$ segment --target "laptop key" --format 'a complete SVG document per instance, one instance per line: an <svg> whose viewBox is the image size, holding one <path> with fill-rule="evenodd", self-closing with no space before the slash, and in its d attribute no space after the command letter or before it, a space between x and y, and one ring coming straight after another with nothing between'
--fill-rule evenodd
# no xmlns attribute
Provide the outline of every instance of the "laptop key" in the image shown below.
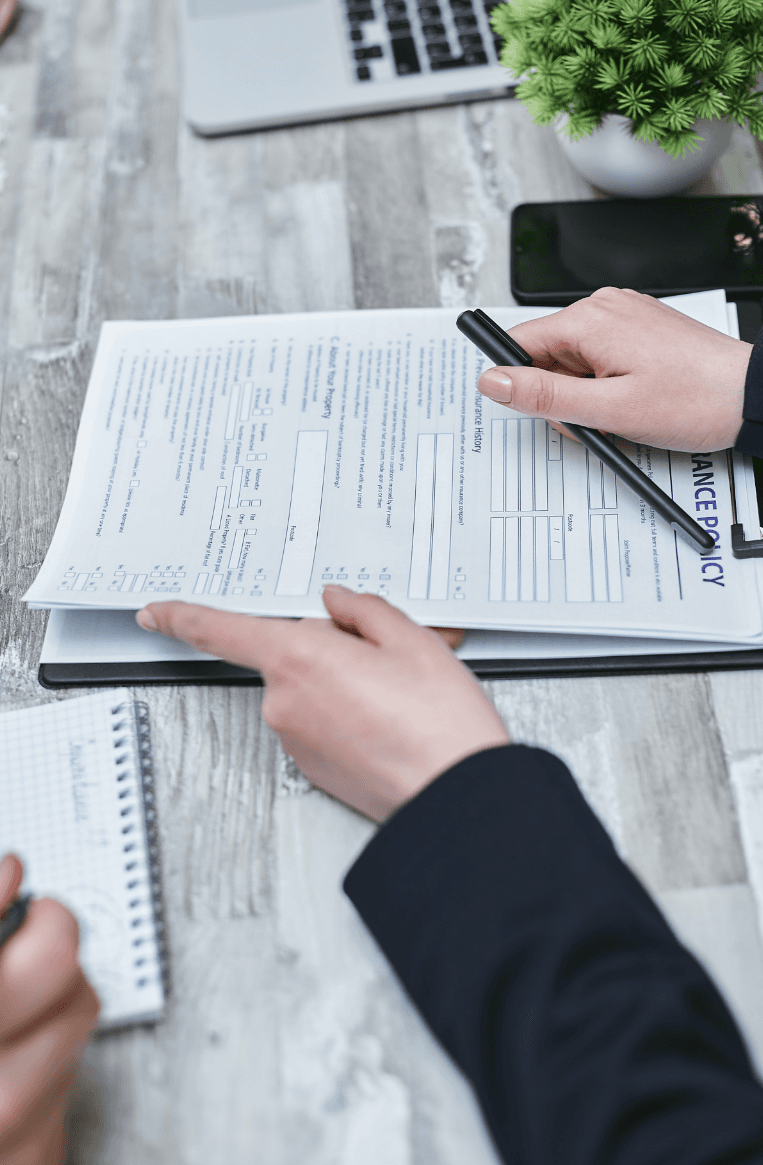
<svg viewBox="0 0 763 1165"><path fill-rule="evenodd" d="M377 59L383 57L383 51L382 47L377 45L354 49L354 54L355 60L359 61L373 59Z"/></svg>
<svg viewBox="0 0 763 1165"><path fill-rule="evenodd" d="M350 32L350 37L351 41L358 42L363 41L363 32L362 28L353 28Z"/></svg>
<svg viewBox="0 0 763 1165"><path fill-rule="evenodd" d="M357 67L356 72L356 76L359 81L371 81L371 71L368 65L362 65Z"/></svg>
<svg viewBox="0 0 763 1165"><path fill-rule="evenodd" d="M407 75L421 72L421 68L414 39L410 37L402 37L392 39L391 44L397 75Z"/></svg>
<svg viewBox="0 0 763 1165"><path fill-rule="evenodd" d="M406 33L410 33L411 29L411 25L409 19L391 19L387 21L387 26L391 34L403 32Z"/></svg>
<svg viewBox="0 0 763 1165"><path fill-rule="evenodd" d="M428 23L423 25L422 26L422 31L426 40L434 40L446 36L446 31L444 25L440 23Z"/></svg>
<svg viewBox="0 0 763 1165"><path fill-rule="evenodd" d="M443 59L434 59L430 61L430 66L433 71L444 71L442 70L466 67L467 63L464 57L455 58L450 57Z"/></svg>

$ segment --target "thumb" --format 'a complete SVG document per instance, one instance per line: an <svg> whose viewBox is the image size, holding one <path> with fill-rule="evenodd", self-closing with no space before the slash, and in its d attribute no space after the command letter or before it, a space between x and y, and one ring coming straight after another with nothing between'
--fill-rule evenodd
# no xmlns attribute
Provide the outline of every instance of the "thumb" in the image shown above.
<svg viewBox="0 0 763 1165"><path fill-rule="evenodd" d="M519 412L560 422L569 422L623 435L637 427L640 419L635 377L628 375L596 378L569 376L534 367L490 368L479 378L478 387L482 394Z"/></svg>
<svg viewBox="0 0 763 1165"><path fill-rule="evenodd" d="M347 588L337 585L328 585L323 590L324 605L336 624L344 629L351 631L379 646L395 647L410 641L411 634L428 633L412 621L401 611L387 603L383 598L370 594L358 594Z"/></svg>
<svg viewBox="0 0 763 1165"><path fill-rule="evenodd" d="M16 897L23 878L23 868L19 858L12 854L8 854L0 862L0 914L4 913Z"/></svg>

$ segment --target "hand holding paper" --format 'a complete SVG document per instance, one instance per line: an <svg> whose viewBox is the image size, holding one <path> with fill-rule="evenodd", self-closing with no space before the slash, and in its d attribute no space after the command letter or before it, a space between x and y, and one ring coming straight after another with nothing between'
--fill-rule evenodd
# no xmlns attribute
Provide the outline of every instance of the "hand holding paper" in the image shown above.
<svg viewBox="0 0 763 1165"><path fill-rule="evenodd" d="M605 288L557 313L521 323L508 331L534 358L536 368L488 369L478 382L481 393L522 413L585 425L655 447L685 451L713 451L733 446L741 424L745 377L752 346L714 330L657 300L630 290ZM593 373L596 379L581 379Z"/></svg>
<svg viewBox="0 0 763 1165"><path fill-rule="evenodd" d="M377 821L385 818L438 775L469 754L509 742L506 728L476 681L433 631L418 626L377 596L358 595L337 585L324 590L324 602L332 620L264 620L181 603L153 604L138 615L140 626L176 637L234 663L262 671L267 687L263 703L263 718L278 733L284 748L311 781Z"/></svg>

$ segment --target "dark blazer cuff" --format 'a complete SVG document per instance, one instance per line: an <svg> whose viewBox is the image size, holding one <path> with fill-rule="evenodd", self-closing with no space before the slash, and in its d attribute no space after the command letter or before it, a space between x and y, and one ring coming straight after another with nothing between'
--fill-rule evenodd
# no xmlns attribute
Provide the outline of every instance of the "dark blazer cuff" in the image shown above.
<svg viewBox="0 0 763 1165"><path fill-rule="evenodd" d="M735 449L740 452L763 458L763 327L758 334L753 349L747 371L743 409L743 422L735 444Z"/></svg>
<svg viewBox="0 0 763 1165"><path fill-rule="evenodd" d="M532 941L519 935L528 925L546 933L551 915L571 917L608 909L615 902L617 915L637 913L641 941L676 944L664 920L618 857L610 839L584 799L565 764L544 750L511 744L472 755L443 774L385 824L347 874L343 887L406 987L450 1051L454 1045L435 1016L442 1008L432 997L453 984L454 966L463 998L472 994L463 979L476 979L502 955L509 931L518 943L543 941L539 933ZM458 952L473 952L466 964Z"/></svg>

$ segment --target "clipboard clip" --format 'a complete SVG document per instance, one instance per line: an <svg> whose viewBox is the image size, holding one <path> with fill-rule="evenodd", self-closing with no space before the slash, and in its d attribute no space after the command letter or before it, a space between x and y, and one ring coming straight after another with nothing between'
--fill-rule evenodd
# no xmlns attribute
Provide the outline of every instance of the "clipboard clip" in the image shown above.
<svg viewBox="0 0 763 1165"><path fill-rule="evenodd" d="M733 556L738 559L763 558L763 538L745 540L743 524L738 521L735 481L731 448L726 450L732 513L731 538L731 547Z"/></svg>

